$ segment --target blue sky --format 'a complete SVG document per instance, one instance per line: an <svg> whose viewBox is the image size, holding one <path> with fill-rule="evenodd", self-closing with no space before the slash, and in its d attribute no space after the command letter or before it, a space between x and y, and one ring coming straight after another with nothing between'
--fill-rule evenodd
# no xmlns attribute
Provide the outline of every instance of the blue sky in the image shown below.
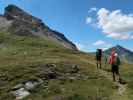
<svg viewBox="0 0 133 100"><path fill-rule="evenodd" d="M101 48L105 49L109 47L113 46L117 44L121 45L133 51L133 5L132 7L133 1L131 0L0 0L0 13L4 13L4 7L5 7L9 4L14 4L20 7L31 14L43 20L43 22L49 26L51 28L60 32L64 33L67 38L77 44L78 48L81 50L89 52L91 51L95 51L96 48Z"/></svg>

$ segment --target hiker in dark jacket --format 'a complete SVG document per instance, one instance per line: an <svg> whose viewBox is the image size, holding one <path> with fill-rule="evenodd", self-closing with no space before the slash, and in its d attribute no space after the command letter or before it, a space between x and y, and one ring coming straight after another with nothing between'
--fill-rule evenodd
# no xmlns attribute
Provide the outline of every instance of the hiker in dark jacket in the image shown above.
<svg viewBox="0 0 133 100"><path fill-rule="evenodd" d="M120 63L121 65L120 59L121 58L119 58L117 53L112 53L109 60L109 64L111 64L112 69L113 81L121 81L120 80L119 67ZM117 77L117 80L116 79Z"/></svg>
<svg viewBox="0 0 133 100"><path fill-rule="evenodd" d="M102 64L101 66L102 54L102 49L97 49L96 54L96 60L97 68L100 68L101 69Z"/></svg>

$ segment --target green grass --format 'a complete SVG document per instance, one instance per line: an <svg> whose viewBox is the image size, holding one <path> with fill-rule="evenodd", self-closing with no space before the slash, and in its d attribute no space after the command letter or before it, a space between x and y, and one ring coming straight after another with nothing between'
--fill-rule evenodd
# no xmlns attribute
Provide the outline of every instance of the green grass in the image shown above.
<svg viewBox="0 0 133 100"><path fill-rule="evenodd" d="M112 89L108 91L108 88L112 88L112 84L110 82L106 82L105 84L106 79L102 79L96 80L98 79L95 79L91 80L76 80L72 82L69 82L68 80L63 84L58 80L51 80L49 84L49 88L47 89L40 89L42 90L33 94L35 95L28 98L32 98L30 99L34 100L38 99L38 94L39 92L39 96L40 100L43 100L45 98L47 100L53 100L57 97L62 97L63 99L64 100L91 100L95 99L94 100L98 98L106 100L109 100L110 96L110 92L113 92L113 89ZM99 81L101 82L98 82Z"/></svg>
<svg viewBox="0 0 133 100"><path fill-rule="evenodd" d="M34 37L18 36L8 33L0 33L0 100L14 100L14 98L9 92L12 87L26 80L35 79L39 78L38 77L38 73L39 75L42 70L44 65L49 63L53 63L57 65L58 70L64 72L68 69L64 66L67 64L75 64L80 66L80 70L82 74L91 77L97 77L93 79L91 79L91 78L87 80L75 80L72 82L66 79L63 83L61 80L50 80L49 84L47 89L44 84L43 84L32 92L32 94L28 97L24 99L27 100L52 100L56 98L62 98L62 100L111 100L111 94L117 90L113 89L113 85L112 82L99 75L98 74L95 66L90 64L90 61L94 62L94 57L91 55L82 52L70 50L62 47L62 46L57 43L51 41L51 40ZM127 67L122 67L121 69L123 78L128 79L129 83L129 89L128 93L130 97L131 99L132 97L133 90L133 86L131 83L133 82L133 78L131 79L130 80L132 73L132 65L128 65ZM123 71L126 70L126 72Z"/></svg>

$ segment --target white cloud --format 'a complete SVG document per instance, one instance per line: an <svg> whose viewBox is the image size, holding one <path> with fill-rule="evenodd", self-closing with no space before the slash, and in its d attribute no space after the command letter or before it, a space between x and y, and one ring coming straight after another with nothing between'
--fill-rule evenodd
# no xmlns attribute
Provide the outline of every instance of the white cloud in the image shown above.
<svg viewBox="0 0 133 100"><path fill-rule="evenodd" d="M89 44L91 43L83 43L75 42L76 46L77 46L78 50L86 52L90 52L95 51L96 48L100 48L104 50L109 48L112 47L112 44L111 44L107 42L102 40L99 40L97 41L91 45ZM93 46L92 47L92 45L93 45Z"/></svg>
<svg viewBox="0 0 133 100"><path fill-rule="evenodd" d="M92 18L91 17L87 17L86 19L86 23L89 24L92 22Z"/></svg>
<svg viewBox="0 0 133 100"><path fill-rule="evenodd" d="M90 44L86 43L76 43L78 42L75 43L78 49L78 50L86 52L89 52L94 51L92 47L91 48Z"/></svg>
<svg viewBox="0 0 133 100"><path fill-rule="evenodd" d="M132 39L132 38L129 34L123 33L124 34L116 33L110 33L112 34L108 34L107 37L116 38L114 39L119 39L123 40Z"/></svg>
<svg viewBox="0 0 133 100"><path fill-rule="evenodd" d="M105 42L101 40L99 40L94 43L92 44L95 46L100 46L105 44Z"/></svg>
<svg viewBox="0 0 133 100"><path fill-rule="evenodd" d="M97 9L96 7L93 7L89 9L88 13L90 13L98 10Z"/></svg>
<svg viewBox="0 0 133 100"><path fill-rule="evenodd" d="M131 39L133 39L133 35L132 34Z"/></svg>
<svg viewBox="0 0 133 100"><path fill-rule="evenodd" d="M104 8L101 8L97 13L98 17L97 18L98 22L97 23L99 28L103 30L102 31L108 36L106 37L110 37L112 38L125 40L128 39L133 39L133 35L132 37L131 34L133 31L133 14L124 14L120 11L122 10L116 10L112 11L112 12Z"/></svg>
<svg viewBox="0 0 133 100"><path fill-rule="evenodd" d="M97 46L95 47L100 48L104 50L107 49L112 46L111 44L106 42L102 40L99 40L95 42L94 41L93 46Z"/></svg>
<svg viewBox="0 0 133 100"><path fill-rule="evenodd" d="M131 50L133 53L133 48Z"/></svg>

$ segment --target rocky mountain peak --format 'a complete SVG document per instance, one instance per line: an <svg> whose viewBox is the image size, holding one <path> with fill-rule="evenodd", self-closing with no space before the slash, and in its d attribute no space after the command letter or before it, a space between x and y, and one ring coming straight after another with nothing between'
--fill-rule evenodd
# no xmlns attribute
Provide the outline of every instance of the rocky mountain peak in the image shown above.
<svg viewBox="0 0 133 100"><path fill-rule="evenodd" d="M120 45L117 45L113 48L120 49L127 49L125 48L124 47Z"/></svg>
<svg viewBox="0 0 133 100"><path fill-rule="evenodd" d="M77 50L76 45L74 44L70 41L61 33L51 29L46 25L45 24L42 20L36 17L35 17L28 13L23 10L15 5L11 5L13 4L9 5L5 8L5 11L3 16L7 21L6 23L10 22L8 21L12 22L9 26L11 27L7 27L9 32L17 35L26 36L24 35L29 36L36 36L42 38L48 38L55 42L56 42L67 48Z"/></svg>
<svg viewBox="0 0 133 100"><path fill-rule="evenodd" d="M22 12L24 11L22 10L18 7L15 5L11 4L9 5L5 8L5 12L6 10L5 14L7 12L13 13L17 13Z"/></svg>
<svg viewBox="0 0 133 100"><path fill-rule="evenodd" d="M12 5L8 5L5 9L4 16L9 20L19 20L24 21L28 23L28 22L31 23L37 24L39 26L40 25L44 26L44 23L42 22L43 21L31 15L23 10L16 6L11 4Z"/></svg>
<svg viewBox="0 0 133 100"><path fill-rule="evenodd" d="M8 5L5 9L4 17L5 16L6 17L10 20L11 20L17 17L23 17L27 15L26 12L25 12L21 9L18 7L14 5Z"/></svg>
<svg viewBox="0 0 133 100"><path fill-rule="evenodd" d="M122 46L118 44L119 45L114 46L117 48L124 48Z"/></svg>

